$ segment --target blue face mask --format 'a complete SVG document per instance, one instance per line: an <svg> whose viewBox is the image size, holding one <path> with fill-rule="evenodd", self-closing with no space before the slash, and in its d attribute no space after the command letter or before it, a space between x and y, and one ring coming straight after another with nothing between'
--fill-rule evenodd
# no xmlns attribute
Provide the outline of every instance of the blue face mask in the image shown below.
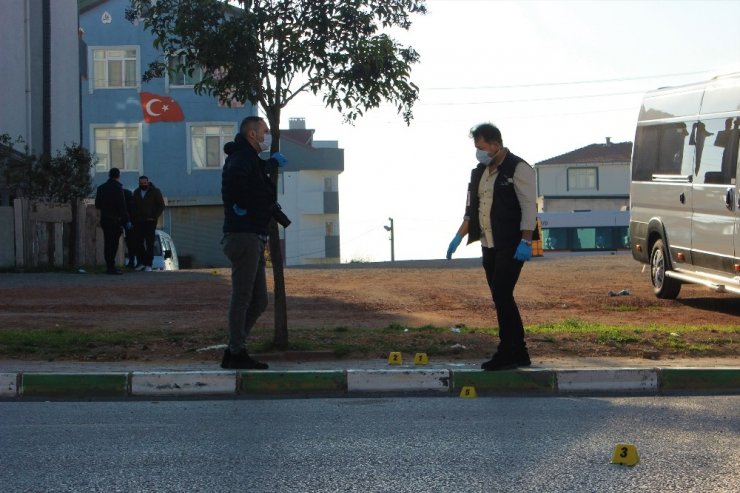
<svg viewBox="0 0 740 493"><path fill-rule="evenodd" d="M476 157L480 163L488 166L494 161L496 157L500 152L502 148L500 146L493 155L489 155L488 152L480 149L476 149Z"/></svg>
<svg viewBox="0 0 740 493"><path fill-rule="evenodd" d="M489 165L492 161L493 157L489 155L486 151L477 148L476 153L476 159L481 163L485 165Z"/></svg>

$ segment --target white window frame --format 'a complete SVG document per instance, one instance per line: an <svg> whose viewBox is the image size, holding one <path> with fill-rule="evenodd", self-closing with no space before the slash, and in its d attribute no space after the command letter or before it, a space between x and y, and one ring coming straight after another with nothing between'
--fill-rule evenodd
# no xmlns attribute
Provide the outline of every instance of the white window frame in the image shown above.
<svg viewBox="0 0 740 493"><path fill-rule="evenodd" d="M223 145L232 140L237 131L237 125L234 121L228 122L222 122L188 122L186 128L187 169L187 173L190 174L194 171L221 171L223 163L225 159L225 154L223 150ZM222 136L222 141L220 145L220 165L216 167L201 167L195 166L193 155L193 127L207 127L209 126L230 127L231 129L229 134L224 133Z"/></svg>
<svg viewBox="0 0 740 493"><path fill-rule="evenodd" d="M135 89L137 92L141 92L141 59L140 46L136 45L119 45L115 46L88 46L88 75L89 93L91 94L96 90L128 90ZM135 50L136 54L136 63L135 86L111 87L103 87L95 88L95 65L94 50ZM124 77L125 80L125 72Z"/></svg>
<svg viewBox="0 0 740 493"><path fill-rule="evenodd" d="M567 190L580 192L583 191L599 191L599 167L595 166L584 166L582 167L569 167L566 172L567 184ZM571 170L577 174L581 174L585 175L585 171L593 171L594 185L593 187L583 187L575 186L577 181L577 176L573 176L573 181L571 181Z"/></svg>
<svg viewBox="0 0 740 493"><path fill-rule="evenodd" d="M173 56L174 57L180 58L182 55L178 53L167 58L167 67L168 69L165 75L165 83L166 91L169 92L170 88L177 89L192 89L194 86L194 84L179 84L172 81L170 77L169 70L169 63ZM201 66L201 81L203 76L203 69Z"/></svg>
<svg viewBox="0 0 740 493"><path fill-rule="evenodd" d="M119 124L114 123L110 124L90 124L90 147L95 154L97 150L97 145L95 131L101 129L136 129L137 133L138 145L137 157L138 161L138 168L134 169L126 168L127 167L119 168L121 172L136 173L139 175L143 174L144 170L143 157L143 137L142 126L140 123L128 124ZM107 172L111 167L110 158L106 169L99 169L97 163L94 169L96 173L100 173ZM126 148L124 143L124 153Z"/></svg>

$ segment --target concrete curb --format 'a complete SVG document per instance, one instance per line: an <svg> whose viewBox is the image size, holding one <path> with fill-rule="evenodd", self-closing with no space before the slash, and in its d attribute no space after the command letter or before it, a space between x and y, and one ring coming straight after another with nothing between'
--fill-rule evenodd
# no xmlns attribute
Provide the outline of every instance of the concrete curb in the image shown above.
<svg viewBox="0 0 740 493"><path fill-rule="evenodd" d="M327 396L390 394L459 395L464 386L474 386L478 395L513 394L571 395L578 394L657 394L680 392L740 393L740 368L622 368L600 369L523 369L495 372L465 369L377 369L258 371L151 371L80 373L23 372L13 373L0 373L0 399L40 398L91 398L168 396L179 397L252 395L256 396L287 395L299 396L316 395Z"/></svg>

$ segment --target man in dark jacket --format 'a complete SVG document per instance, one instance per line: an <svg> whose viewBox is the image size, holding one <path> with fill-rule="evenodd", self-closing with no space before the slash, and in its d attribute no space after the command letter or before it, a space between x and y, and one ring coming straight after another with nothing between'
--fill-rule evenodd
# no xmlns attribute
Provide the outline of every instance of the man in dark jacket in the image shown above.
<svg viewBox="0 0 740 493"><path fill-rule="evenodd" d="M524 262L531 258L531 243L536 224L536 193L534 168L503 146L501 134L498 128L490 124L482 124L471 131L479 165L472 171L468 191L468 198L464 220L448 249L447 256L449 260L467 233L469 243L481 240L483 266L495 306L499 328L499 346L491 360L481 364L484 370L501 370L531 365L525 341L523 324L513 293Z"/></svg>
<svg viewBox="0 0 740 493"><path fill-rule="evenodd" d="M151 272L154 250L155 232L158 220L164 210L164 201L160 190L150 183L147 176L140 176L139 181L139 186L133 193L132 212L135 237L138 244L136 255L139 263L135 270Z"/></svg>
<svg viewBox="0 0 740 493"><path fill-rule="evenodd" d="M104 236L104 257L108 274L119 275L123 272L115 267L115 259L123 226L130 230L131 224L122 187L120 180L120 170L112 167L109 171L109 179L97 188L95 203L96 209L100 210L101 218L100 223Z"/></svg>
<svg viewBox="0 0 740 493"><path fill-rule="evenodd" d="M262 118L252 116L244 119L233 142L227 143L224 148L227 156L222 175L222 197L224 209L223 250L232 265L232 290L228 315L229 335L229 346L224 352L221 364L222 368L241 369L267 369L268 365L250 358L246 348L246 339L257 320L266 308L268 303L264 252L268 236L268 229L276 202L276 190L270 178L271 174L278 172L278 167L288 162L283 155L276 151L269 160L260 159L259 152L270 150L271 140L268 127Z"/></svg>

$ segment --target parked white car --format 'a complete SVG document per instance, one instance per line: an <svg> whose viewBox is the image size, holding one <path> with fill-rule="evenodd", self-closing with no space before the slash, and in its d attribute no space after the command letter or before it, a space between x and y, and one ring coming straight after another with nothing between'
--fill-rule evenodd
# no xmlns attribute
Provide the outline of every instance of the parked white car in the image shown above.
<svg viewBox="0 0 740 493"><path fill-rule="evenodd" d="M154 253L152 265L152 269L157 270L164 270L168 271L173 270L179 270L179 264L178 257L175 245L170 235L160 230L156 230L155 234Z"/></svg>

